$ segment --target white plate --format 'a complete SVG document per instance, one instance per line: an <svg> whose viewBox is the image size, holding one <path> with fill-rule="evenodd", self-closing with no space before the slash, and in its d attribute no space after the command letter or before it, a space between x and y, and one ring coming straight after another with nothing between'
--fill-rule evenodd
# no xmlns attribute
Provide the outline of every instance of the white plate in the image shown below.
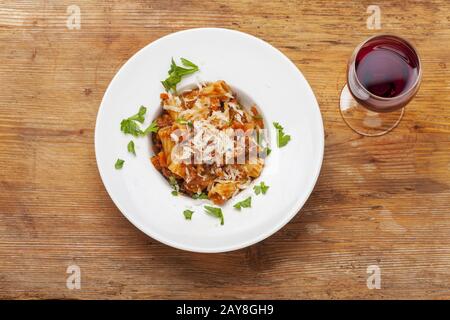
<svg viewBox="0 0 450 320"><path fill-rule="evenodd" d="M225 29L203 28L183 31L171 34L151 43L131 57L113 78L104 96L98 112L95 133L95 148L98 167L105 187L115 204L131 223L151 237L173 247L196 252L224 252L249 246L268 237L289 222L301 208L314 188L322 163L324 144L323 126L319 107L310 86L295 65L282 53L264 41L244 33ZM222 207L226 223L221 227L219 220L204 213L202 206L209 202L205 200L194 200L184 196L172 197L170 186L150 162L151 151L149 138L135 138L137 157L130 155L127 151L127 144L132 137L120 132L120 121L136 113L140 105L145 105L147 109L145 127L161 112L159 94L164 91L160 81L166 78L172 56L178 62L180 57L185 57L198 65L201 71L184 79L177 87L187 86L199 80L206 81L224 80L247 95L258 105L271 129L272 152L257 183L263 181L271 187L265 195L256 196L251 187L245 190ZM271 122L279 122L293 138L284 148L277 148L275 140L276 134ZM252 208L238 211L231 206L252 194ZM185 220L182 211L189 208L195 211L191 221ZM123 170L115 170L114 165L117 158L125 159Z"/></svg>

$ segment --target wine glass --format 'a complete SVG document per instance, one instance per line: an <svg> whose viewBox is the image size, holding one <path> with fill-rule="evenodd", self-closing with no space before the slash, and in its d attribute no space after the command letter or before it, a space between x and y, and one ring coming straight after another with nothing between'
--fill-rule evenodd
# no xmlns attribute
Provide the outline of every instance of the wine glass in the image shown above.
<svg viewBox="0 0 450 320"><path fill-rule="evenodd" d="M418 91L422 76L422 70L419 56L415 48L405 39L392 35L383 34L370 37L357 46L348 62L347 71L347 84L343 87L340 97L340 112L347 125L356 132L365 136L379 136L387 133L396 127L404 114L404 108Z"/></svg>

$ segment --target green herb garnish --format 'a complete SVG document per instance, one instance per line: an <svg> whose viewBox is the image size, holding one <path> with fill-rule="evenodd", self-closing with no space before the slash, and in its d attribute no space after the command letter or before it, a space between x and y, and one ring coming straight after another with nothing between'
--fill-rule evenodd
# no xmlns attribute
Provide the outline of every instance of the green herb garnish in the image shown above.
<svg viewBox="0 0 450 320"><path fill-rule="evenodd" d="M176 118L176 122L182 125L187 125L191 127L193 127L193 125L192 121L187 121L182 118L178 118L177 120Z"/></svg>
<svg viewBox="0 0 450 320"><path fill-rule="evenodd" d="M251 206L251 200L252 200L251 196L247 198L246 199L235 204L236 205L232 206L238 210L241 210L241 208L250 208Z"/></svg>
<svg viewBox="0 0 450 320"><path fill-rule="evenodd" d="M220 218L221 222L221 225L225 224L224 223L224 217L221 208L209 206L204 206L205 212L217 218Z"/></svg>
<svg viewBox="0 0 450 320"><path fill-rule="evenodd" d="M174 190L170 193L174 196L178 196L179 192L179 186L177 181L174 176L170 176L169 179L169 183L172 187Z"/></svg>
<svg viewBox="0 0 450 320"><path fill-rule="evenodd" d="M260 193L265 194L266 194L266 193L269 188L270 187L264 184L266 183L262 182L261 181L260 185L255 185L253 188L255 192L256 195L259 195Z"/></svg>
<svg viewBox="0 0 450 320"><path fill-rule="evenodd" d="M131 154L136 155L135 149L135 145L133 140L132 140L128 143L127 148L128 152L133 153Z"/></svg>
<svg viewBox="0 0 450 320"><path fill-rule="evenodd" d="M277 144L279 148L283 147L284 146L291 140L291 136L284 133L284 129L279 123L275 122L273 122L274 127L277 129Z"/></svg>
<svg viewBox="0 0 450 320"><path fill-rule="evenodd" d="M126 134L130 134L135 137L147 135L151 132L157 132L159 128L154 121L150 124L148 128L143 131L142 130L139 125L139 123L143 123L145 121L146 107L141 106L138 113L128 118L122 120L120 126L121 131Z"/></svg>
<svg viewBox="0 0 450 320"><path fill-rule="evenodd" d="M199 70L198 66L188 60L184 58L180 59L182 63L185 67L177 66L172 57L171 66L168 72L169 77L162 81L161 82L166 90L167 91L173 90L176 91L176 85L180 82L182 77L190 74L194 73Z"/></svg>
<svg viewBox="0 0 450 320"><path fill-rule="evenodd" d="M198 66L193 63L190 61L184 58L180 58L181 62L182 60L183 65L193 68L198 70Z"/></svg>
<svg viewBox="0 0 450 320"><path fill-rule="evenodd" d="M125 161L121 159L117 159L116 163L115 164L115 169L119 170L120 168L121 170Z"/></svg>
<svg viewBox="0 0 450 320"><path fill-rule="evenodd" d="M124 119L121 121L120 128L122 132L126 134L130 134L134 136L135 137L139 137L137 136L143 135L143 131L140 128L136 121L132 120L128 118L129 119Z"/></svg>
<svg viewBox="0 0 450 320"><path fill-rule="evenodd" d="M207 194L202 192L203 193L197 193L192 195L192 198L195 199L209 199Z"/></svg>
<svg viewBox="0 0 450 320"><path fill-rule="evenodd" d="M158 128L156 121L154 121L144 130L143 135L146 135L150 133L151 132L155 133L159 130L159 126Z"/></svg>
<svg viewBox="0 0 450 320"><path fill-rule="evenodd" d="M260 130L256 130L256 141L258 145L261 145L263 141L263 136L260 132Z"/></svg>
<svg viewBox="0 0 450 320"><path fill-rule="evenodd" d="M169 178L169 182L171 186L177 185L177 181L175 177L174 176L170 176Z"/></svg>
<svg viewBox="0 0 450 320"><path fill-rule="evenodd" d="M195 211L188 210L184 210L183 213L186 220L191 220L192 216L192 215L194 212Z"/></svg>
<svg viewBox="0 0 450 320"><path fill-rule="evenodd" d="M147 110L146 107L142 106L141 106L137 114L128 118L130 120L139 121L137 122L143 123L145 119L144 117L145 115Z"/></svg>

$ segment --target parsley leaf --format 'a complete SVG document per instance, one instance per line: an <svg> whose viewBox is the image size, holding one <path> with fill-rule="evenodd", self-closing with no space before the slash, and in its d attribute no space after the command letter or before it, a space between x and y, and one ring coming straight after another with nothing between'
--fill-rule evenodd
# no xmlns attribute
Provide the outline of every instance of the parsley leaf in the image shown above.
<svg viewBox="0 0 450 320"><path fill-rule="evenodd" d="M251 196L247 198L246 199L235 204L233 207L239 210L241 210L241 208L250 208L251 206L251 200L252 200Z"/></svg>
<svg viewBox="0 0 450 320"><path fill-rule="evenodd" d="M197 68L198 70L198 66L193 63L190 61L184 58L180 58L180 59L183 64L183 65L193 68Z"/></svg>
<svg viewBox="0 0 450 320"><path fill-rule="evenodd" d="M183 213L186 220L191 220L192 216L192 215L194 212L195 211L188 210L184 210Z"/></svg>
<svg viewBox="0 0 450 320"><path fill-rule="evenodd" d="M277 122L273 122L274 127L278 130L284 130L284 128Z"/></svg>
<svg viewBox="0 0 450 320"><path fill-rule="evenodd" d="M178 196L179 192L179 186L177 181L175 177L174 176L170 176L169 179L169 183L172 187L174 190L170 193L174 196Z"/></svg>
<svg viewBox="0 0 450 320"><path fill-rule="evenodd" d="M171 186L173 186L177 185L177 182L175 177L174 176L170 176L169 178L169 182Z"/></svg>
<svg viewBox="0 0 450 320"><path fill-rule="evenodd" d="M270 155L271 151L272 151L271 148L267 147L265 149L266 156Z"/></svg>
<svg viewBox="0 0 450 320"><path fill-rule="evenodd" d="M182 77L190 74L194 73L199 70L198 66L188 60L184 58L180 59L184 67L178 66L174 61L172 57L170 68L168 72L168 78L161 82L166 90L167 91L173 90L176 91L176 85L180 82Z"/></svg>
<svg viewBox="0 0 450 320"><path fill-rule="evenodd" d="M140 129L138 125L135 121L128 118L129 119L124 119L121 121L120 128L122 132L126 134L130 134L134 136L135 137L137 137L143 134L142 130Z"/></svg>
<svg viewBox="0 0 450 320"><path fill-rule="evenodd" d="M291 140L291 136L284 133L284 128L277 122L273 122L274 127L277 129L277 146L280 148L285 146Z"/></svg>
<svg viewBox="0 0 450 320"><path fill-rule="evenodd" d="M143 134L143 133L136 122L143 123L145 119L144 116L145 115L147 110L145 106L141 106L137 114L134 115L128 118L122 120L121 123L120 128L121 126L121 131L125 133L126 134L131 134L136 137Z"/></svg>
<svg viewBox="0 0 450 320"><path fill-rule="evenodd" d="M128 143L127 148L128 152L133 153L131 154L136 155L135 149L135 145L133 140L132 140Z"/></svg>
<svg viewBox="0 0 450 320"><path fill-rule="evenodd" d="M132 116L127 119L132 120L133 120L137 121L141 123L143 123L145 119L144 117L146 113L147 109L145 108L147 107L141 106L137 114Z"/></svg>
<svg viewBox="0 0 450 320"><path fill-rule="evenodd" d="M121 170L125 161L121 159L117 159L116 163L115 164L115 169L119 170L120 168Z"/></svg>
<svg viewBox="0 0 450 320"><path fill-rule="evenodd" d="M192 121L187 121L182 118L178 118L177 117L176 122L182 125L189 125L187 126L193 127L193 125Z"/></svg>
<svg viewBox="0 0 450 320"><path fill-rule="evenodd" d="M256 130L256 141L258 145L261 145L263 141L263 134L259 131L261 130Z"/></svg>
<svg viewBox="0 0 450 320"><path fill-rule="evenodd" d="M153 121L144 131L142 134L142 135L146 135L150 133L151 132L155 133L159 130L159 126L158 128L156 121Z"/></svg>
<svg viewBox="0 0 450 320"><path fill-rule="evenodd" d="M264 184L266 183L262 182L261 181L260 185L255 185L253 188L255 192L256 195L259 195L260 193L265 194L266 194L266 193L269 188L270 187Z"/></svg>
<svg viewBox="0 0 450 320"><path fill-rule="evenodd" d="M225 224L224 223L224 217L221 208L209 206L204 206L205 212L208 213L208 214L221 219L221 225Z"/></svg>
<svg viewBox="0 0 450 320"><path fill-rule="evenodd" d="M192 198L195 199L209 199L207 194L202 192L203 193L197 193L192 195Z"/></svg>
<svg viewBox="0 0 450 320"><path fill-rule="evenodd" d="M120 126L121 131L126 134L130 134L136 137L147 135L151 132L157 132L159 128L154 120L148 128L143 131L140 127L138 123L142 124L145 120L145 115L147 110L145 106L141 106L138 113L128 118L122 120Z"/></svg>

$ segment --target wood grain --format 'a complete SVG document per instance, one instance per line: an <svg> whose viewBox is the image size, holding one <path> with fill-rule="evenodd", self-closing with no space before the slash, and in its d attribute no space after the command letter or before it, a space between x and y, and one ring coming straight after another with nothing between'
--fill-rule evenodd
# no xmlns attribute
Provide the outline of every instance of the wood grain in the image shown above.
<svg viewBox="0 0 450 320"><path fill-rule="evenodd" d="M221 2L179 1L3 1L0 10L0 298L122 298L308 298L437 298L450 298L450 101L450 3L444 0L422 1L377 1L382 14L380 31L366 29L368 1L251 1L233 0ZM139 232L121 214L111 201L100 180L95 161L93 138L96 114L105 89L120 66L136 51L153 40L174 31L205 26L230 28L250 33L271 43L293 60L311 84L321 107L326 133L325 159L318 185L299 216L274 236L249 248L230 253L209 255L184 252L163 245ZM362 138L345 126L337 107L346 62L356 44L377 32L395 33L410 39L421 53L424 68L423 83L417 96L408 106L404 119L393 133L377 138ZM81 290L66 289L66 267L78 264L82 271ZM366 267L379 264L382 274L381 290L368 290ZM67 30L67 5L77 4L81 10L81 30Z"/></svg>

